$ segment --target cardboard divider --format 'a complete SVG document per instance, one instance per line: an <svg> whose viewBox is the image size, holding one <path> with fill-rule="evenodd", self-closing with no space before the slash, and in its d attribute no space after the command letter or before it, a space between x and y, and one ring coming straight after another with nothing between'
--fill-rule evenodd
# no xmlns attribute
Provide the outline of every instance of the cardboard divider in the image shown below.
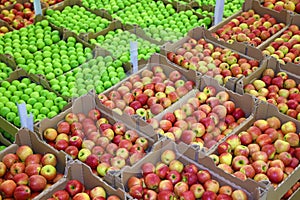
<svg viewBox="0 0 300 200"><path fill-rule="evenodd" d="M242 12L247 11L251 9L254 10L255 13L260 15L261 16L265 15L263 14L268 14L276 19L277 23L284 23L286 26L266 40L261 42L261 44L257 46L258 50L259 48L261 51L265 44L268 44L284 32L291 23L292 17L291 13L286 10L282 10L281 12L276 12L278 11L268 9L260 5L260 3L256 1L250 0L245 0L243 7L241 11L235 14L218 24L208 29L213 33L216 32L218 29L222 27L233 19L234 19L239 16Z"/></svg>
<svg viewBox="0 0 300 200"><path fill-rule="evenodd" d="M298 188L290 197L288 200L296 200L300 199L300 188Z"/></svg>
<svg viewBox="0 0 300 200"><path fill-rule="evenodd" d="M15 137L15 136L18 131L20 129L13 124L9 122L1 116L0 117L0 125L1 129L3 129L5 131L13 137ZM1 143L2 143L6 145L9 145L13 143L10 141L1 134L1 140L0 138Z"/></svg>
<svg viewBox="0 0 300 200"><path fill-rule="evenodd" d="M8 32L10 32L14 30L14 28L9 25L6 21L0 20L0 27L4 26L8 28ZM5 9L0 9L0 11L4 10Z"/></svg>
<svg viewBox="0 0 300 200"><path fill-rule="evenodd" d="M172 44L170 43L166 43L161 49L161 54L165 55L166 56L168 52L174 52L190 39L192 38L198 40L202 38L206 40L207 42L211 43L216 47L220 47L224 49L226 48L232 50L248 60L253 59L258 60L261 64L265 57L261 51L254 47L236 42L234 42L231 44L221 41L218 40L211 35L211 32L202 27L198 27L189 31L188 35L183 38L177 42ZM236 90L235 89L236 82L240 79L238 78L232 77L226 82L225 87L232 90ZM170 62L172 61L167 61Z"/></svg>
<svg viewBox="0 0 300 200"><path fill-rule="evenodd" d="M263 197L265 193L265 190L255 183L250 181L243 181L232 178L228 176L214 165L210 158L204 157L199 158L196 152L188 146L184 144L176 145L175 143L168 140L160 140L154 147L152 153L145 157L132 167L127 167L123 169L119 176L116 176L116 188L122 188L126 191L128 191L127 182L131 176L142 177L142 172L141 168L143 164L149 162L155 165L156 163L160 162L161 154L166 150L173 150L176 154L176 159L183 163L184 165L191 164L195 164L199 170L207 170L211 173L212 179L217 180L220 184L220 186L227 185L231 186L234 189L241 189L245 191L247 195L249 200L254 199L259 199Z"/></svg>
<svg viewBox="0 0 300 200"><path fill-rule="evenodd" d="M77 180L81 182L87 190L93 189L94 187L101 186L105 191L108 198L111 195L115 195L119 197L121 199L126 199L125 192L119 188L118 189L114 189L111 185L107 183L100 178L94 175L90 168L86 165L78 161L72 161L70 162L69 162L66 168L66 177L64 178L56 184L56 187L50 190L46 191L41 194L42 198L45 199L51 198L54 193L59 190L64 190L69 180Z"/></svg>
<svg viewBox="0 0 300 200"><path fill-rule="evenodd" d="M126 130L136 130L138 133L140 137L144 137L148 140L149 144L149 149L145 152L147 153L158 139L157 135L150 135L150 136L143 133L138 130L136 121L134 119L130 118L123 117L119 118L120 117L115 117L115 114L110 112L106 113L105 111L98 107L96 100L97 99L95 95L90 93L82 96L74 100L71 108L69 108L52 119L48 119L48 118L43 120L38 124L38 128L37 132L39 136L42 140L44 140L43 136L43 132L48 128L57 128L57 124L65 119L65 117L67 114L72 112L76 114L77 113L83 113L87 115L90 109L96 108L99 109L101 113L101 117L106 117L104 118L108 119L109 123L112 124L119 121L124 123L126 126ZM114 177L115 173L118 173L118 171L112 171L114 172L110 172L106 174L106 176L102 178L108 183L112 185L114 184Z"/></svg>
<svg viewBox="0 0 300 200"><path fill-rule="evenodd" d="M12 142L8 140L8 139L4 137L2 133L0 131L0 144L7 146L11 145L12 143Z"/></svg>
<svg viewBox="0 0 300 200"><path fill-rule="evenodd" d="M172 63L168 62L166 57L160 54L156 53L152 55L148 61L141 60L138 65L139 71L130 75L141 75L142 72L146 69L150 69L150 70L156 65L162 66L165 74L168 76L172 71L176 70L180 72L182 74L183 80L187 81L188 80L194 81L196 85L197 88L199 84L199 76L195 71L191 70L187 70L179 67ZM113 112L115 117L120 118L132 118L134 117L129 115L125 113L121 115L113 111L102 104L98 98L98 104L100 108L109 113ZM130 80L130 76L129 76L114 86L103 92L104 95L108 96L110 92L118 89L125 82Z"/></svg>
<svg viewBox="0 0 300 200"><path fill-rule="evenodd" d="M57 163L56 168L57 172L60 173L65 174L65 170L68 160L66 156L61 152L55 150L49 146L45 145L41 140L39 140L36 134L32 132L27 129L21 128L16 135L16 140L14 144L12 144L0 152L0 161L6 154L11 153L15 153L19 146L23 145L27 145L31 147L34 153L39 153L43 155L47 153L51 153L55 155L57 159ZM54 184L47 189L44 190L44 191L53 189L57 186ZM35 199L41 199L42 195L42 193L39 194L39 195L34 198Z"/></svg>

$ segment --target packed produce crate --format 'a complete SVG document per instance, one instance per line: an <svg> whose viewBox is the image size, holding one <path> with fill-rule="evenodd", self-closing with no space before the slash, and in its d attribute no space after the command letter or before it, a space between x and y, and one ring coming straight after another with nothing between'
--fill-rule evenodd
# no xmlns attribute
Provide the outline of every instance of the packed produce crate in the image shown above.
<svg viewBox="0 0 300 200"><path fill-rule="evenodd" d="M190 199L215 199L219 198L240 199L258 199L263 198L265 191L252 181L242 181L228 176L214 166L208 157L196 159L194 150L184 145L177 146L175 143L166 140L164 141L159 141L154 147L153 152L144 158L140 162L133 166L124 168L116 179L116 188L123 188L128 194L129 198L140 199L149 197L153 197L153 199L169 199L173 198Z"/></svg>
<svg viewBox="0 0 300 200"><path fill-rule="evenodd" d="M222 141L241 127L251 118L251 116L255 111L256 104L253 98L249 95L239 95L221 86L213 79L203 76L200 81L200 86L190 92L172 106L160 113L151 120L146 121L152 126L152 129L142 128L142 130L149 134L153 135L153 132L166 137L178 143L182 142L188 145L192 145L201 148L202 152L210 154L214 147L221 141ZM138 123L143 127L142 121Z"/></svg>
<svg viewBox="0 0 300 200"><path fill-rule="evenodd" d="M1 128L0 129L0 149L1 151L6 147L10 145L15 141L15 137L14 136L16 135L13 135L13 139L12 140L12 135L5 131Z"/></svg>
<svg viewBox="0 0 300 200"><path fill-rule="evenodd" d="M117 200L126 199L125 192L120 189L115 189L110 185L105 182L101 179L93 174L92 170L86 165L76 161L71 161L73 162L68 163L66 170L66 177L59 181L56 185L56 187L49 191L45 191L43 194L43 199L49 200L53 198L62 199L62 198L67 199L98 199Z"/></svg>
<svg viewBox="0 0 300 200"><path fill-rule="evenodd" d="M236 14L228 18L224 21L209 29L213 33L215 37L226 42L231 43L235 41L241 42L252 45L260 49L262 45L266 44L283 33L291 23L291 15L289 12L285 11L278 12L264 8L256 1L245 1L244 5L242 10Z"/></svg>
<svg viewBox="0 0 300 200"><path fill-rule="evenodd" d="M260 103L257 107L256 111L251 120L246 123L239 131L231 135L222 143L217 146L214 153L210 155L217 166L226 172L243 180L252 179L258 182L267 182L267 199L277 199L283 197L288 190L298 181L300 172L299 167L299 133L300 124L297 120L289 118L278 111L275 106L265 103Z"/></svg>
<svg viewBox="0 0 300 200"><path fill-rule="evenodd" d="M237 85L236 90L239 94L248 93L254 96L260 100L275 105L281 113L282 113L298 120L300 120L300 114L298 115L299 110L300 106L298 106L300 100L298 92L299 89L298 84L300 83L299 76L299 71L297 66L291 65L281 65L275 58L271 58L255 73L250 76L240 80Z"/></svg>
<svg viewBox="0 0 300 200"><path fill-rule="evenodd" d="M147 63L140 62L139 71L126 78L118 84L103 93L99 94L98 97L101 103L99 106L107 112L113 111L117 115L130 117L135 116L143 118L145 120L150 119L162 112L165 109L171 106L196 86L199 84L199 78L195 71L190 71L185 69L181 69L172 64L167 61L166 57L159 54L153 54Z"/></svg>
<svg viewBox="0 0 300 200"><path fill-rule="evenodd" d="M114 116L104 112L103 110L97 108L96 95L88 94L74 100L72 107L61 113L56 118L43 120L39 125L39 133L41 138L50 145L58 150L62 150L71 157L87 164L95 174L101 177L110 184L114 184L114 172L120 170L127 165L132 165L148 154L157 139L157 135L145 135L137 130L137 124L135 120L124 117L119 119Z"/></svg>
<svg viewBox="0 0 300 200"><path fill-rule="evenodd" d="M258 68L265 57L263 55L258 49L242 44L235 42L231 44L219 41L211 35L211 33L203 28L198 27L189 31L187 36L177 42L172 44L168 43L163 46L161 52L164 55L172 62L184 68L197 71L204 75L214 77L222 85L226 85L227 88L234 90L236 82L239 78L253 73Z"/></svg>
<svg viewBox="0 0 300 200"><path fill-rule="evenodd" d="M282 10L286 10L299 14L300 12L300 6L299 1L291 1L273 0L260 0L261 3L264 7L275 10L279 12Z"/></svg>
<svg viewBox="0 0 300 200"><path fill-rule="evenodd" d="M1 198L6 199L6 198L15 199L41 199L43 191L51 190L56 187L56 183L60 181L64 175L67 161L66 156L61 152L55 150L45 145L42 141L38 139L37 135L27 129L20 129L16 136L16 142L12 144L0 152L1 177L2 181L0 186Z"/></svg>
<svg viewBox="0 0 300 200"><path fill-rule="evenodd" d="M51 8L61 4L65 1L63 0L41 0L41 3L42 1L45 5L45 7L51 7Z"/></svg>
<svg viewBox="0 0 300 200"><path fill-rule="evenodd" d="M4 21L0 21L0 36L2 36L6 33L14 30L8 23Z"/></svg>
<svg viewBox="0 0 300 200"><path fill-rule="evenodd" d="M1 82L9 78L13 71L17 69L16 63L12 60L10 56L2 54L0 56L0 82Z"/></svg>

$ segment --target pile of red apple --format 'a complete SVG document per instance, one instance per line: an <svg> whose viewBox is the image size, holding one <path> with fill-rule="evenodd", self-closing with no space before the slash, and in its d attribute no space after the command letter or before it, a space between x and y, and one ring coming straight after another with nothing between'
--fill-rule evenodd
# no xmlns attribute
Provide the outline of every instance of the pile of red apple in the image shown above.
<svg viewBox="0 0 300 200"><path fill-rule="evenodd" d="M226 41L230 43L234 41L242 42L246 42L255 46L259 46L263 42L279 31L286 26L284 23L278 23L276 19L268 14L261 16L253 10L242 12L239 16L233 19L222 27L217 30L213 35L218 39Z"/></svg>
<svg viewBox="0 0 300 200"><path fill-rule="evenodd" d="M296 63L294 64L299 64L300 62L300 31L298 26L296 25L290 25L287 30L285 30L281 36L277 38L272 42L270 44L264 51L263 49L263 53L267 55L270 55L276 58L280 63L285 64L289 62Z"/></svg>
<svg viewBox="0 0 300 200"><path fill-rule="evenodd" d="M177 142L181 141L187 144L195 144L200 146L210 148L227 135L236 127L245 120L245 112L240 108L235 106L235 102L231 101L228 92L222 91L217 92L214 86L206 86L202 91L198 91L195 96L190 98L179 108L171 112L166 112L160 121L154 118L148 121L153 127L156 132L169 138Z"/></svg>
<svg viewBox="0 0 300 200"><path fill-rule="evenodd" d="M3 9L0 14L0 19L7 22L9 24L16 29L19 29L33 23L35 18L33 3L29 2L24 2L26 3L18 3L14 4L13 8L9 10Z"/></svg>
<svg viewBox="0 0 300 200"><path fill-rule="evenodd" d="M58 3L63 2L63 0L42 0L40 1L48 5L49 6L51 6Z"/></svg>
<svg viewBox="0 0 300 200"><path fill-rule="evenodd" d="M253 82L245 85L244 90L245 92L255 96L262 100L277 106L280 112L285 114L293 118L300 120L300 115L299 113L300 109L300 105L298 106L300 102L300 95L299 93L300 85L296 83L296 81L290 78L286 72L282 71L276 74L273 69L267 68L263 73L261 78L253 81Z"/></svg>
<svg viewBox="0 0 300 200"><path fill-rule="evenodd" d="M269 9L273 9L280 12L280 11L284 9L298 13L300 13L300 1L296 0L286 0L288 1L282 0L264 0L263 2L263 6L269 8Z"/></svg>
<svg viewBox="0 0 300 200"><path fill-rule="evenodd" d="M225 142L221 143L216 150L216 154L210 155L218 166L226 172L234 175L243 180L250 178L256 181L268 180L276 187L290 175L298 165L300 157L299 139L299 135L297 132L295 122L289 121L282 124L278 117L273 116L266 119L258 119L246 130L228 137Z"/></svg>
<svg viewBox="0 0 300 200"><path fill-rule="evenodd" d="M52 197L47 199L48 200L70 200L68 199L77 200L90 200L88 199L95 200L120 200L119 196L113 195L108 196L105 190L102 186L96 186L90 189L86 189L84 185L79 181L74 179L72 179L67 182L64 190L57 190L57 191L53 193Z"/></svg>
<svg viewBox="0 0 300 200"><path fill-rule="evenodd" d="M1 0L0 3L0 9L4 9L4 8L9 6L17 2L15 1L17 0Z"/></svg>
<svg viewBox="0 0 300 200"><path fill-rule="evenodd" d="M166 200L172 199L193 200L197 199L208 200L219 200L224 199L235 200L240 199L247 200L248 198L246 194L243 190L236 190L228 185L221 185L218 180L214 179L209 171L200 169L194 164L190 164L184 165L181 161L176 159L176 153L172 150L165 150L161 155L161 162L154 164L148 162L143 164L141 168L142 177L140 178L134 176L129 178L127 185L129 194L136 199L143 199Z"/></svg>
<svg viewBox="0 0 300 200"><path fill-rule="evenodd" d="M295 192L297 191L300 186L300 181L299 181L293 185L284 195L281 199L282 200L286 200L290 198L294 193Z"/></svg>
<svg viewBox="0 0 300 200"><path fill-rule="evenodd" d="M4 155L0 163L0 199L16 199L21 200L32 199L39 194L44 190L48 188L62 178L63 174L59 173L56 169L57 160L55 155L51 153L47 153L43 154L33 152L32 148L26 145L22 145L17 148L16 153L8 153Z"/></svg>
<svg viewBox="0 0 300 200"><path fill-rule="evenodd" d="M230 78L235 77L247 76L257 69L260 63L256 60L249 60L240 56L239 54L227 48L216 47L211 43L202 38L198 40L191 38L181 46L175 52L168 52L167 55L168 59L178 65L184 68L199 71L199 72L208 76L214 77L221 85L226 83Z"/></svg>
<svg viewBox="0 0 300 200"><path fill-rule="evenodd" d="M116 122L112 125L107 118L103 117L98 109L91 109L87 116L82 113L69 113L65 116L65 120L58 123L56 128L47 128L43 133L44 139L46 139L47 143L58 150L62 150L68 154L74 159L78 159L90 166L94 173L101 176L105 176L108 170L119 170L126 165L132 165L145 156L147 150L149 145L148 140L144 137L140 136L135 130L128 130L123 122Z"/></svg>
<svg viewBox="0 0 300 200"><path fill-rule="evenodd" d="M195 87L195 82L191 81L185 81L182 75L179 71L175 70L168 75L164 72L163 66L155 65L157 66L153 66L151 70L147 69L143 70L140 74L135 74L130 76L130 78L126 81L119 87L115 90L110 91L108 95L102 94L98 96L101 102L107 107L120 114L125 113L129 115L133 115L136 114L146 119L153 118L153 116L160 113L186 94Z"/></svg>

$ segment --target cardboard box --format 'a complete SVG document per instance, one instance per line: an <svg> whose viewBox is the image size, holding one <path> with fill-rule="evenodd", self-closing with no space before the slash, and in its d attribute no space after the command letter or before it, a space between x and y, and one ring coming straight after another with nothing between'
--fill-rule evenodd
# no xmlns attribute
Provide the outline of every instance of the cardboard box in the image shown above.
<svg viewBox="0 0 300 200"><path fill-rule="evenodd" d="M259 119L266 119L270 117L275 116L279 118L282 124L283 123L290 121L294 122L296 124L298 132L299 132L300 128L300 122L297 120L289 117L279 112L277 108L274 106L270 104L265 103L261 102L263 103L259 103L254 114L251 117L244 125L237 130L234 134L238 134L243 131L245 131L251 126L252 126L255 121ZM281 182L276 189L274 188L270 182L260 182L261 187L266 188L267 192L266 200L280 199L288 190L290 188L299 180L300 174L300 166L299 166L295 168L295 170L284 180L286 181ZM218 146L214 147L213 153L217 153L217 147Z"/></svg>
<svg viewBox="0 0 300 200"><path fill-rule="evenodd" d="M234 102L236 107L240 107L245 113L246 120L243 122L230 133L233 134L240 128L243 127L244 123L245 123L252 118L251 117L255 112L256 107L256 103L254 100L254 98L247 94L245 95L240 95L219 85L216 80L213 79L205 76L202 76L200 80L200 85L198 88L191 91L181 99L170 107L168 108L158 115L153 118L157 119L158 121L162 120L163 116L168 112L173 112L177 109L181 107L187 102L189 98L195 97L195 96L199 91L203 91L204 87L209 86L213 86L215 87L217 92L221 91L225 91L229 94L230 98L230 100ZM146 135L146 133L155 134L153 127L148 125L145 121L139 120L139 122L140 130L144 132ZM225 140L228 136L224 138L211 148L209 149L205 147L200 150L204 153L203 154L209 155L219 143ZM244 103L247 102L247 104Z"/></svg>
<svg viewBox="0 0 300 200"><path fill-rule="evenodd" d="M233 42L232 44L227 43L223 41L220 41L215 38L211 35L211 32L202 27L198 27L189 31L188 35L177 42L172 44L170 43L166 43L161 49L161 54L165 55L166 56L168 52L174 52L190 39L193 38L197 40L204 38L207 42L211 43L216 47L218 47L230 49L238 53L240 56L245 58L249 60L252 59L258 60L261 63L265 58L261 51L251 46L243 44L237 42ZM228 89L234 90L236 82L240 79L234 77L230 79L229 80L225 85Z"/></svg>
<svg viewBox="0 0 300 200"><path fill-rule="evenodd" d="M298 188L292 195L288 200L296 200L300 199L300 188Z"/></svg>
<svg viewBox="0 0 300 200"><path fill-rule="evenodd" d="M210 158L206 157L198 158L197 153L192 149L186 145L182 144L178 145L168 140L162 140L157 143L154 147L152 153L145 157L139 162L133 166L124 168L120 174L116 178L116 188L124 188L125 191L128 191L127 182L130 177L134 176L141 177L141 166L145 163L149 162L155 165L156 163L160 162L160 158L162 153L167 149L175 151L176 155L176 159L180 161L185 165L190 164L194 164L199 168L197 169L208 170L211 174L213 179L217 180L221 186L226 185L230 185L234 189L241 189L245 191L247 195L249 200L254 199L260 199L264 196L265 192L263 188L259 187L259 185L253 182L249 181L244 181L238 180L226 175L226 174L216 167L214 165Z"/></svg>
<svg viewBox="0 0 300 200"><path fill-rule="evenodd" d="M222 27L230 21L240 15L242 12L247 11L251 9L254 10L255 13L260 15L261 16L265 14L268 14L276 19L277 23L284 23L286 26L266 40L261 42L261 44L257 46L258 50L259 48L261 51L265 44L268 44L284 32L290 24L292 19L291 20L292 17L290 13L285 10L283 10L280 12L274 11L276 10L271 10L261 6L259 2L250 0L246 0L243 5L243 7L241 11L235 14L218 24L208 29L212 32L215 32L220 28Z"/></svg>
<svg viewBox="0 0 300 200"><path fill-rule="evenodd" d="M56 191L60 190L64 190L68 181L74 179L79 181L84 184L85 188L89 190L97 186L100 186L104 188L108 197L111 195L116 195L121 199L126 199L125 194L125 192L119 188L118 189L114 189L111 185L105 182L100 178L94 175L90 168L86 165L80 162L76 161L73 161L69 162L66 168L66 177L62 179L56 185L56 187L50 190L46 191L41 194L41 199L45 199L45 200L51 197Z"/></svg>
<svg viewBox="0 0 300 200"><path fill-rule="evenodd" d="M101 113L101 117L103 117L107 118L110 124L112 124L119 121L123 122L126 126L126 130L137 130L138 132L139 136L144 137L148 140L149 144L149 148L146 152L150 150L153 145L158 139L157 135L145 135L145 134L138 131L137 128L137 124L135 120L131 118L127 118L123 116L120 118L115 117L113 113L107 113L100 108L100 110L99 108L96 101L96 96L93 94L87 94L80 97L78 98L73 101L72 107L59 114L59 115L52 119L48 119L48 118L41 121L38 125L38 134L41 139L44 140L43 136L43 132L48 128L57 128L57 124L62 121L63 121L66 115L67 114L71 112L76 113L83 113L87 115L88 111L94 108L98 108ZM114 184L114 172L110 173L106 173L108 174L104 177L104 180L110 184Z"/></svg>
<svg viewBox="0 0 300 200"><path fill-rule="evenodd" d="M186 81L189 80L194 81L196 85L197 88L199 84L199 78L198 74L194 71L188 70L181 68L170 62L168 62L166 57L160 54L153 54L149 60L147 62L143 60L139 61L139 66L138 64L139 71L136 72L131 75L139 74L141 74L143 70L148 69L152 69L153 66L158 65L162 66L165 73L167 77L171 72L175 70L179 71L182 75L182 79ZM130 76L129 76L114 86L102 93L106 95L107 96L112 91L117 90L122 84L130 79ZM112 112L112 111L101 103L98 98L98 104L100 108L109 113ZM124 113L120 115L115 112L114 112L116 117L131 118L135 116L130 116Z"/></svg>
<svg viewBox="0 0 300 200"><path fill-rule="evenodd" d="M56 168L58 173L65 174L65 171L66 165L68 161L67 157L61 152L55 150L49 146L45 145L45 143L38 139L37 135L27 129L21 128L16 135L16 140L14 144L12 144L2 151L0 153L0 161L6 154L11 153L15 153L18 147L22 145L27 145L31 147L34 153L39 153L43 155L46 153L51 153L55 155L57 159L57 163ZM44 191L55 188L57 184L53 184L51 187L45 190ZM35 199L41 199L42 193L39 194L39 195L34 198Z"/></svg>

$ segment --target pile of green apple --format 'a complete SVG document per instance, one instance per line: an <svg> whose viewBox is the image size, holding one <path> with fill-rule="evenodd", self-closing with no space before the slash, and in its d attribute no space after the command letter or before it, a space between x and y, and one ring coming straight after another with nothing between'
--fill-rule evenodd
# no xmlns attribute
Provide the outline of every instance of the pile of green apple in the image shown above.
<svg viewBox="0 0 300 200"><path fill-rule="evenodd" d="M26 106L28 113L32 113L34 118L34 122L39 121L47 117L52 118L58 114L63 108L67 103L62 97L58 97L55 93L50 91L46 89L41 85L39 85L33 82L28 78L23 78L20 80L13 80L12 82L4 81L1 83L0 92L0 115L4 118L9 122L12 123L18 127L20 127L20 119L18 115L18 110L17 103L26 103Z"/></svg>
<svg viewBox="0 0 300 200"><path fill-rule="evenodd" d="M136 3L138 1L136 0L125 0L127 1L119 0L82 0L82 5L93 10L100 9L104 9L108 11L111 14L123 9L126 7ZM147 1L151 1L153 0L149 0Z"/></svg>
<svg viewBox="0 0 300 200"><path fill-rule="evenodd" d="M15 136L14 135L9 133L1 128L0 127L0 132L4 137L5 138L11 142L12 144L15 140ZM1 146L0 149L1 151Z"/></svg>
<svg viewBox="0 0 300 200"><path fill-rule="evenodd" d="M62 11L50 9L46 10L46 15L45 15L48 20L55 25L60 27L64 27L76 33L76 34L83 33L94 33L99 32L108 27L108 26L110 22L109 20L101 17L89 11L88 11L83 7L77 6L79 5L77 5L71 6L66 6Z"/></svg>
<svg viewBox="0 0 300 200"><path fill-rule="evenodd" d="M13 69L7 66L5 63L1 62L0 63L0 81L2 81L8 78L9 76L13 71Z"/></svg>
<svg viewBox="0 0 300 200"><path fill-rule="evenodd" d="M137 41L138 43L138 60L142 59L143 57L146 61L153 53L161 51L158 45L151 43L148 41L138 37L134 34L126 30L125 31L121 29L117 29L113 31L109 31L105 36L101 35L94 39L90 39L90 43L99 45L103 48L107 50L112 53L113 57L120 59L122 63L125 63L130 61L130 41Z"/></svg>
<svg viewBox="0 0 300 200"><path fill-rule="evenodd" d="M55 79L48 80L52 89L58 92L63 96L71 97L78 96L85 94L89 91L93 89L99 94L111 86L116 84L126 77L126 74L120 60L115 60L110 56L103 57L99 56L98 58L92 59L78 67L64 74L59 76Z"/></svg>
<svg viewBox="0 0 300 200"><path fill-rule="evenodd" d="M4 145L0 145L0 152L6 148L6 146Z"/></svg>
<svg viewBox="0 0 300 200"><path fill-rule="evenodd" d="M224 6L223 17L226 18L233 15L234 14L241 10L243 4L245 0L225 0L224 2ZM200 6L205 5L215 5L216 3L216 1L214 0L213 1L207 0L195 0Z"/></svg>
<svg viewBox="0 0 300 200"><path fill-rule="evenodd" d="M176 9L170 4L165 5L162 1L144 1L137 3L127 7L125 9L112 14L112 17L118 19L123 23L130 24L136 24L143 28L149 27L151 25L155 25L159 31L160 30L164 29L168 32L170 31L177 33L185 34L194 27L202 25L208 28L209 24L205 24L203 20L198 18L198 16L194 14L192 10L176 12ZM168 40L165 38L161 38L165 41Z"/></svg>

